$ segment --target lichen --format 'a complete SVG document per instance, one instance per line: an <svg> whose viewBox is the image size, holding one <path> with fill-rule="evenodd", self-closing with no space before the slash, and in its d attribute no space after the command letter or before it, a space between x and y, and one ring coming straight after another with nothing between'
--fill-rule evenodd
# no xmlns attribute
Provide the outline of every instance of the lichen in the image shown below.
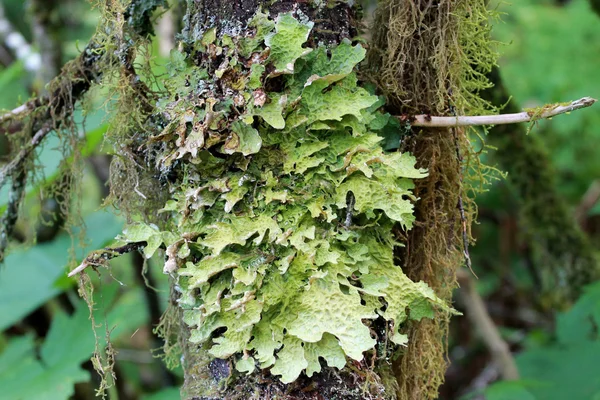
<svg viewBox="0 0 600 400"><path fill-rule="evenodd" d="M206 347L212 358L231 360L239 373L249 374L258 369L268 369L284 383L295 381L303 371L309 377L321 370L320 357L330 366L343 368L347 358L360 361L366 352L374 352L378 337L372 337L374 321L384 321L385 334L395 345L405 345L408 338L399 331L405 322L433 316L435 309L451 310L424 282L412 282L394 262L392 249L399 244L391 231L395 223L409 230L413 224L413 180L426 177L425 171L414 167L416 159L407 153L385 152L381 145L391 117L381 111L382 100L358 84L355 70L366 54L363 47L346 42L330 49L303 47L313 25L285 13L273 21L261 13L254 20L257 34L253 37L234 38L207 30L199 43L188 44L188 52L173 51L166 95L159 99L150 120L155 128L146 139L144 164L153 166L170 197L154 221L131 224L119 239L126 242L146 241L145 255L150 258L160 246L166 249L165 272L171 275L179 292L177 303L191 332L189 341Z"/></svg>

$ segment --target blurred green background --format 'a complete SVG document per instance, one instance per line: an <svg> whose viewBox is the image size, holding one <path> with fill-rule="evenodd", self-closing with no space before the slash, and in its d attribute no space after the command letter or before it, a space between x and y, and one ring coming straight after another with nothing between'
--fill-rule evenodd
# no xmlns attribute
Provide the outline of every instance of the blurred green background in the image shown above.
<svg viewBox="0 0 600 400"><path fill-rule="evenodd" d="M116 386L108 390L111 399L176 399L182 378L180 370L168 370L152 351L161 345L153 330L168 298L168 283L159 260L151 260L146 266L140 257L128 255L113 261L111 273L91 274L94 288L94 331L87 306L77 293L77 281L65 276L89 250L109 244L122 229L123 218L100 208L106 192L109 157L101 139L108 128L106 95L99 87L88 96L88 113L78 110L75 117L86 140L82 187L69 201L80 205L83 225L68 231L62 228L77 220L62 221L51 187L67 179L59 164L62 155L60 138L50 137L38 154L40 184L29 187L26 205L12 248L0 272L0 399L92 399L100 381L90 361L95 349L104 349L108 333L116 353ZM514 353L521 377L517 382L501 382L491 363L491 356L466 317L454 317L449 340L450 367L439 397L445 399L600 399L600 282L590 285L574 306L557 310L540 303L526 236L520 231L517 198L505 180L497 180L477 200L480 221L473 230L477 243L471 250L478 289L495 324ZM600 97L600 19L587 0L522 0L498 5L503 18L494 25L494 38L502 43L500 65L503 84L521 107L536 107L549 103L573 100L585 96ZM586 193L600 183L600 107L596 107L539 123L530 134L537 135L550 157L559 190L574 217ZM54 3L49 14L62 64L76 56L93 34L99 15L87 0L65 0ZM11 109L44 90L44 80L6 45L7 35L0 35L0 109ZM5 21L38 51L32 31L33 2L1 0L0 20ZM578 220L596 250L600 241L600 202L594 203ZM153 45L157 71L167 60L157 39ZM0 134L0 162L6 162L9 144L4 130ZM495 166L494 151L489 151L484 162ZM8 193L0 190L0 206L4 209ZM39 213L52 217L41 223ZM145 285L142 270L151 287ZM37 233L37 244L30 241Z"/></svg>

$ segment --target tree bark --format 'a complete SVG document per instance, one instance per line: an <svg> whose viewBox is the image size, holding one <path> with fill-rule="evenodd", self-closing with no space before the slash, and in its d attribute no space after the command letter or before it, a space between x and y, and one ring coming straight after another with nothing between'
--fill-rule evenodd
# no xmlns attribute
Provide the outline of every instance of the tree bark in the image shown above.
<svg viewBox="0 0 600 400"><path fill-rule="evenodd" d="M188 339L190 334L190 329L183 321L180 326L179 342L183 353L183 366L185 381L182 390L182 398L200 400L233 399L343 399L350 400L395 398L395 393L386 393L382 385L369 384L367 380L381 381L379 377L373 378L374 373L365 360L353 363L342 370L324 367L322 371L309 378L303 375L293 383L283 384L275 377L264 371L255 372L248 376L239 376L230 361L210 357L202 347L191 343ZM204 33L209 29L216 28L217 38L227 35L238 38L253 34L252 29L247 27L249 20L259 11L268 12L269 18L275 20L279 14L292 12L313 22L314 27L305 47L315 47L319 44L336 45L345 39L351 39L357 35L354 7L343 1L337 1L333 7L325 6L318 7L312 2L285 0L275 2L263 0L189 0L183 33L184 41L189 45L202 39Z"/></svg>

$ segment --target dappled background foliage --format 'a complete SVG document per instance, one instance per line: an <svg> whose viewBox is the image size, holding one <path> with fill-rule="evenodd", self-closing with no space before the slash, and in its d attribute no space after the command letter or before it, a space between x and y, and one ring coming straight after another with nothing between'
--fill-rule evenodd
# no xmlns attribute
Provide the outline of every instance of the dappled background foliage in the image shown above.
<svg viewBox="0 0 600 400"><path fill-rule="evenodd" d="M161 342L153 331L170 297L161 261L129 255L111 262L110 274L92 275L95 331L91 329L88 307L77 295L76 280L66 278L64 274L90 251L108 244L121 232L126 217L99 209L106 194L108 148L102 140L110 126L107 112L129 104L115 104L106 88L97 87L88 97L84 108L74 110L74 135L84 137L83 160L70 159L84 176L76 195L65 198L56 195L71 169L59 166L65 138L50 136L36 155L36 180L28 187L23 215L19 220L0 277L0 386L3 398L88 399L102 384L89 360L98 348L103 356L117 360L112 373L117 377L116 386L109 389L110 398L179 399L180 370L167 370L159 357ZM478 243L470 250L479 293L485 298L488 310L515 355L522 381L494 383L499 377L482 342L466 317L454 317L450 328L449 347L450 366L440 397L446 399L471 398L485 391L488 399L591 399L600 392L598 360L600 356L600 286L592 283L577 300L559 302L544 289L544 260L539 255L536 231L545 232L554 226L529 226L520 218L525 200L508 179L497 179L477 199L479 224L471 232ZM494 26L494 38L507 44L501 47L500 71L504 86L520 107L531 107L588 96L600 97L600 79L596 78L600 60L600 18L592 11L588 1L523 0L511 5L502 4L497 10L505 14ZM600 178L600 114L594 109L537 123L530 134L547 158L555 190L596 250L600 241L600 203L585 205L585 195ZM58 2L50 14L56 43L61 49L61 64L77 56L94 32L101 11L84 0ZM0 49L0 108L11 109L45 89L41 76L4 44ZM19 0L3 0L4 15L29 43L35 43L32 6ZM147 51L153 55L152 72L159 75L183 66L168 66L170 57L160 50L159 38L152 38ZM507 171L490 148L482 156L485 163ZM11 144L5 131L0 137L0 154L7 154ZM81 211L63 219L65 203ZM459 292L454 307L465 312ZM541 213L545 211L543 198L536 200ZM6 204L8 192L1 191L0 202ZM125 191L141 190L134 181ZM284 196L272 187L270 197ZM266 118L265 129L277 121ZM241 126L240 134L252 135ZM300 371L285 371L288 377ZM252 148L231 150L251 152ZM111 347L105 348L110 334Z"/></svg>

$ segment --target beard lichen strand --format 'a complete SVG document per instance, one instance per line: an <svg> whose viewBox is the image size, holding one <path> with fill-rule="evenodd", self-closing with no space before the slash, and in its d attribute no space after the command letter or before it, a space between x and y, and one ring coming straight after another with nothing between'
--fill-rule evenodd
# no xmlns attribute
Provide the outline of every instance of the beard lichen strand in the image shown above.
<svg viewBox="0 0 600 400"><path fill-rule="evenodd" d="M345 399L396 398L389 379L380 375L391 369L387 357L390 348L408 341L399 330L408 319L432 318L435 308L450 310L423 282L411 282L393 262L392 249L398 244L391 233L394 223L409 229L413 221L413 179L423 179L425 172L414 167L415 158L400 152L385 153L379 137L394 119L379 110L384 102L358 85L356 68L366 50L338 37L351 29L318 31L312 16L334 11L326 7L314 10L302 3L291 13L257 13L242 31L221 30L222 26L203 26L202 35L183 44L184 53L172 52L165 92L145 129L150 135L141 148L147 168L158 172L161 190L171 196L161 211L167 218L146 217L156 224L131 224L120 239L127 242L146 242L145 257L150 257L161 245L166 248L165 272L173 276L176 306L164 317L163 332L170 339L177 320L183 320L178 337L190 338L181 342L186 378L183 393L190 398L247 398L278 394L285 398L312 398L318 392ZM350 226L345 226L348 192L355 199ZM333 10L347 23L349 7L339 3ZM336 45L318 46L317 35L327 35ZM259 382L259 370L269 370L273 376ZM383 347L374 353L378 339ZM188 25L188 33L200 31Z"/></svg>
<svg viewBox="0 0 600 400"><path fill-rule="evenodd" d="M389 102L389 110L399 114L470 115L491 113L496 110L478 96L478 92L491 86L484 74L494 65L497 56L489 34L491 29L488 20L496 15L487 9L485 0L440 1L433 3L426 0L384 0L379 3L372 28L373 42L368 55L368 72ZM402 149L415 155L418 166L429 171L428 178L416 181L415 195L420 198L415 211L417 224L410 233L399 232L399 236L408 238L406 247L398 249L396 253L408 276L413 280L424 279L445 301L450 301L456 284L455 271L463 261L463 233L470 238L470 223L476 208L470 195L489 179L487 174L493 171L479 163L479 157L470 144L468 137L478 133L474 130L457 130L455 135L445 129L419 129L403 141ZM399 399L437 399L438 388L443 382L447 363L445 342L449 320L448 313L438 312L434 319L411 323L406 332L411 339L395 365L400 390ZM460 198L465 204L466 220L462 221L457 205ZM462 163L459 159L458 153L465 159Z"/></svg>

